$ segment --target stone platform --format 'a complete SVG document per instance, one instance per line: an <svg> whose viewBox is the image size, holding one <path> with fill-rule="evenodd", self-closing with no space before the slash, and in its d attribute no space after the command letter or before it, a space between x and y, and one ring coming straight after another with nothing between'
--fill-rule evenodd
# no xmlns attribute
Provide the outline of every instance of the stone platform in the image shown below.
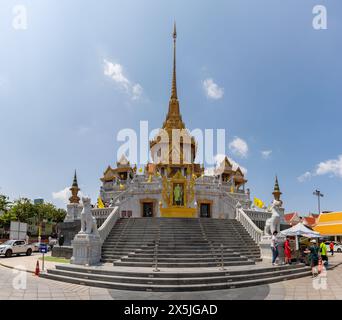
<svg viewBox="0 0 342 320"><path fill-rule="evenodd" d="M271 283L308 276L311 274L310 268L302 264L287 266L272 266L261 264L252 266L238 267L228 267L223 270L219 268L176 268L161 269L157 272L150 268L131 268L100 266L92 267L87 267L67 265L56 265L56 269L51 269L45 274L40 275L45 278L89 286L100 287L110 289L141 291L172 292L200 291L229 289L261 285Z"/></svg>

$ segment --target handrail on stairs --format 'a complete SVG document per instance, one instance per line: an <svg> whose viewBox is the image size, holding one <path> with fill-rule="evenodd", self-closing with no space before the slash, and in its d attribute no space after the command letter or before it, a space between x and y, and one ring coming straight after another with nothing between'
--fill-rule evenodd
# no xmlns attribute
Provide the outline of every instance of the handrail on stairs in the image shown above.
<svg viewBox="0 0 342 320"><path fill-rule="evenodd" d="M263 235L263 231L256 226L255 224L248 216L244 211L241 206L240 207L238 203L236 210L236 220L239 221L249 234L256 243L259 244Z"/></svg>
<svg viewBox="0 0 342 320"><path fill-rule="evenodd" d="M203 226L201 218L199 218L199 224L201 229L202 235L203 235L205 240L208 241L209 247L210 245L210 250L213 257L215 259L219 266L220 264L218 256L213 247L213 243L212 240L209 240Z"/></svg>
<svg viewBox="0 0 342 320"><path fill-rule="evenodd" d="M104 242L119 218L120 218L120 209L121 205L127 201L131 197L128 197L122 200L120 200L120 198L128 193L129 189L128 189L123 192L114 198L113 200L114 204L116 201L117 203L113 208L112 212L110 214L102 224L100 228L98 229L100 236L102 242Z"/></svg>
<svg viewBox="0 0 342 320"><path fill-rule="evenodd" d="M160 221L158 224L157 234L156 234L154 242L155 242L154 253L154 267L153 271L155 272L159 272L160 270L158 268L158 250L160 239ZM156 224L156 221L155 222Z"/></svg>

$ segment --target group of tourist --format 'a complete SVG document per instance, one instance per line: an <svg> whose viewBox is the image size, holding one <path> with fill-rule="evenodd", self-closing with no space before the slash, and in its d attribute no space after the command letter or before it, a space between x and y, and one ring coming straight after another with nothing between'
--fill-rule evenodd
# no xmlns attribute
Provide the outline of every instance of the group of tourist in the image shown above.
<svg viewBox="0 0 342 320"><path fill-rule="evenodd" d="M328 265L328 257L327 253L328 249L323 239L319 239L319 244L316 239L312 239L309 246L305 248L304 253L308 255L309 260L309 264L312 269L312 274L315 278L322 270L324 265L326 268ZM272 266L277 265L276 261L279 255L279 244L277 236L279 232L274 231L271 239L272 261ZM285 264L291 264L292 258L292 254L291 256L292 249L290 245L290 240L287 236L283 246L284 252ZM334 253L334 241L330 241L329 248L332 256Z"/></svg>
<svg viewBox="0 0 342 320"><path fill-rule="evenodd" d="M272 237L271 241L272 259L272 265L277 265L276 261L279 255L279 245L277 237L278 233L277 231L274 231ZM287 236L286 239L284 243L284 248L285 264L291 264L292 259L291 256L292 248L291 250L289 239Z"/></svg>

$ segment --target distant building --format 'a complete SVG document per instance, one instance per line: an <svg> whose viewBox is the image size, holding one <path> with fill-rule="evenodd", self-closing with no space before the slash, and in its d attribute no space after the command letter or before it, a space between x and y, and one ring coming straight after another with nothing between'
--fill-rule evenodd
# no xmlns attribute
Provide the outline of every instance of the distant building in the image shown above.
<svg viewBox="0 0 342 320"><path fill-rule="evenodd" d="M292 212L294 213L288 213L284 215L284 219L287 224L291 226L293 226L300 222L301 220L301 218L299 216L297 212Z"/></svg>
<svg viewBox="0 0 342 320"><path fill-rule="evenodd" d="M317 221L317 225L313 229L321 234L321 235L329 237L334 237L336 242L337 241L341 241L342 237L342 212L332 212L328 213L322 213L319 217Z"/></svg>
<svg viewBox="0 0 342 320"><path fill-rule="evenodd" d="M304 225L310 228L312 228L317 225L317 220L318 216L317 218L310 216L306 216L308 217L303 217L302 221Z"/></svg>
<svg viewBox="0 0 342 320"><path fill-rule="evenodd" d="M44 204L44 199L40 198L36 199L33 200L33 201L35 205L42 204Z"/></svg>

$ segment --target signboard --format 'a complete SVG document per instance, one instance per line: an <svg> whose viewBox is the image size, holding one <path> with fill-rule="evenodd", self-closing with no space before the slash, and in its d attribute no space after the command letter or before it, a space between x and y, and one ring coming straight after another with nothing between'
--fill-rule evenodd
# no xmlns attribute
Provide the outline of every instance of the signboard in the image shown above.
<svg viewBox="0 0 342 320"><path fill-rule="evenodd" d="M40 253L46 254L48 251L47 245L43 243L40 243L39 250Z"/></svg>
<svg viewBox="0 0 342 320"><path fill-rule="evenodd" d="M24 223L15 221L11 221L10 226L10 239L13 240L26 240L27 230L27 223Z"/></svg>

